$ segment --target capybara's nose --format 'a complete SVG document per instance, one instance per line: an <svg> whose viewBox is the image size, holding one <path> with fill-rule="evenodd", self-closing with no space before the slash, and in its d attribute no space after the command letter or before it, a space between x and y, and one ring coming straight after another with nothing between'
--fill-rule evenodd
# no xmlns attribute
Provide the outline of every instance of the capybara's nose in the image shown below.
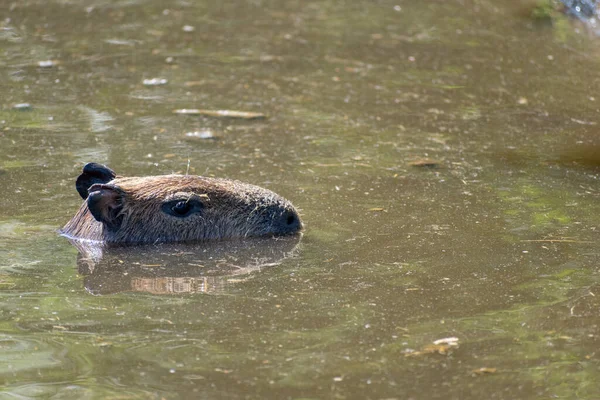
<svg viewBox="0 0 600 400"><path fill-rule="evenodd" d="M300 219L296 210L290 208L286 208L275 220L273 226L275 233L282 234L289 234L297 232L302 229L302 224Z"/></svg>

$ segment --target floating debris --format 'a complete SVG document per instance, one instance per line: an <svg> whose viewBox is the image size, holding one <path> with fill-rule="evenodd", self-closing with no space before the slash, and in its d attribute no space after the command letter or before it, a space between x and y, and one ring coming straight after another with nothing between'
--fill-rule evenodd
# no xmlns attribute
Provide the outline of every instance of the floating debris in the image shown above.
<svg viewBox="0 0 600 400"><path fill-rule="evenodd" d="M45 61L40 61L38 62L38 66L41 68L50 68L55 66L58 65L58 62L54 60L43 60Z"/></svg>
<svg viewBox="0 0 600 400"><path fill-rule="evenodd" d="M436 340L432 343L435 345L446 344L450 346L458 346L459 338L455 337L447 337L449 338L444 338Z"/></svg>
<svg viewBox="0 0 600 400"><path fill-rule="evenodd" d="M69 330L68 328L62 325L56 325L52 327L54 328L53 329L65 331Z"/></svg>
<svg viewBox="0 0 600 400"><path fill-rule="evenodd" d="M199 81L188 81L183 84L187 87L189 87L200 86L205 84L206 82L203 80Z"/></svg>
<svg viewBox="0 0 600 400"><path fill-rule="evenodd" d="M475 375L479 375L492 374L497 372L497 368L491 368L483 367L470 371Z"/></svg>
<svg viewBox="0 0 600 400"><path fill-rule="evenodd" d="M589 121L581 120L573 118L570 118L570 120L578 124L583 125L596 125L597 123L593 121Z"/></svg>
<svg viewBox="0 0 600 400"><path fill-rule="evenodd" d="M111 39L104 40L105 43L116 45L127 46L134 46L137 44L141 43L141 41L135 40L112 39Z"/></svg>
<svg viewBox="0 0 600 400"><path fill-rule="evenodd" d="M195 31L195 27L190 25L184 25L182 28L183 31L186 32L193 32Z"/></svg>
<svg viewBox="0 0 600 400"><path fill-rule="evenodd" d="M251 112L247 112L231 110L217 110L195 109L177 109L172 112L177 114L190 115L198 115L211 117L224 118L233 118L250 120L253 119L265 119L266 115L261 113Z"/></svg>
<svg viewBox="0 0 600 400"><path fill-rule="evenodd" d="M426 168L435 168L439 167L440 163L441 162L433 160L427 159L422 159L410 162L409 163L408 165L415 167Z"/></svg>
<svg viewBox="0 0 600 400"><path fill-rule="evenodd" d="M385 208L381 207L373 207L375 208L371 208L367 211L376 212L382 212L386 211Z"/></svg>
<svg viewBox="0 0 600 400"><path fill-rule="evenodd" d="M184 137L184 139L189 140L213 140L217 139L217 138L214 133L210 130L203 130L201 131L187 132Z"/></svg>
<svg viewBox="0 0 600 400"><path fill-rule="evenodd" d="M249 125L230 125L225 128L228 131L241 132L256 131L260 131L264 128L265 124L251 124Z"/></svg>
<svg viewBox="0 0 600 400"><path fill-rule="evenodd" d="M143 84L146 86L155 86L164 85L168 83L167 79L161 78L154 78L150 79L145 79L143 80Z"/></svg>
<svg viewBox="0 0 600 400"><path fill-rule="evenodd" d="M451 349L451 346L447 345L426 345L419 351L412 351L405 353L405 357L413 357L425 355L430 354L434 354L447 355Z"/></svg>
<svg viewBox="0 0 600 400"><path fill-rule="evenodd" d="M27 103L20 103L13 105L13 107L11 107L15 110L22 111L30 111L34 108L33 107L31 104Z"/></svg>
<svg viewBox="0 0 600 400"><path fill-rule="evenodd" d="M431 344L425 346L419 351L410 351L405 354L406 357L411 357L424 355L429 354L433 354L448 355L452 350L458 346L459 339L456 337L449 337L436 340Z"/></svg>

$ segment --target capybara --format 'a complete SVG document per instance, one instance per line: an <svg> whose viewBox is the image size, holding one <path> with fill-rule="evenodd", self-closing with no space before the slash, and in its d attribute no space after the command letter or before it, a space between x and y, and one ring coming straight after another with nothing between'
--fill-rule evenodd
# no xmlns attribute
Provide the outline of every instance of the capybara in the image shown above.
<svg viewBox="0 0 600 400"><path fill-rule="evenodd" d="M302 229L302 223L294 206L284 198L267 189L233 180L186 175L173 175L138 177L119 177L108 167L95 163L87 163L76 182L76 189L85 201L72 219L62 228L61 233L69 238L93 240L110 244L176 242L188 242L205 240L284 235L296 233Z"/></svg>

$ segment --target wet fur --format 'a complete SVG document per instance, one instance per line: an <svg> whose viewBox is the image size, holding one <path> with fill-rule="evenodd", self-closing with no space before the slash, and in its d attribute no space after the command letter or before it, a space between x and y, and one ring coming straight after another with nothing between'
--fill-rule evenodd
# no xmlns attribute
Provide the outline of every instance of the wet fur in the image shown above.
<svg viewBox="0 0 600 400"><path fill-rule="evenodd" d="M106 183L119 188L123 194L121 200L122 208L118 217L123 219L119 229L114 230L97 221L90 212L85 201L75 215L64 227L61 232L68 237L113 243L185 242L211 239L238 238L293 233L301 230L301 224L296 211L290 202L269 190L237 181L184 175L168 175L145 177L118 177ZM173 217L161 211L161 207L164 202L176 198L184 199L190 196L198 196L204 205L202 212L186 218ZM276 223L287 215L292 215L298 218L298 227L288 232L280 231Z"/></svg>

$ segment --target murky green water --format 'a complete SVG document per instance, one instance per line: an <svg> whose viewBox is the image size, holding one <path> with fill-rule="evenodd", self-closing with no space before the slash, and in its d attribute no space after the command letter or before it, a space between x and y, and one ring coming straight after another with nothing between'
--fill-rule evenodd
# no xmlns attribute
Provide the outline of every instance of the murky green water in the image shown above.
<svg viewBox="0 0 600 400"><path fill-rule="evenodd" d="M600 256L598 248L600 217L600 134L600 41L575 23L558 18L553 25L528 19L525 2L465 1L257 1L208 2L24 0L0 3L0 104L0 398L240 399L467 399L600 398ZM241 179L279 192L301 209L306 228L301 240L135 248L87 258L56 232L81 204L73 183L84 162L101 161L125 176L185 172L189 159L191 173ZM224 120L172 114L178 108L232 109L267 113L267 121ZM187 140L184 133L209 130L217 140ZM458 347L432 343L447 337L458 337ZM144 86L144 79L166 79L164 85ZM411 165L424 159L436 162L434 168ZM17 103L30 103L31 108L13 109Z"/></svg>

